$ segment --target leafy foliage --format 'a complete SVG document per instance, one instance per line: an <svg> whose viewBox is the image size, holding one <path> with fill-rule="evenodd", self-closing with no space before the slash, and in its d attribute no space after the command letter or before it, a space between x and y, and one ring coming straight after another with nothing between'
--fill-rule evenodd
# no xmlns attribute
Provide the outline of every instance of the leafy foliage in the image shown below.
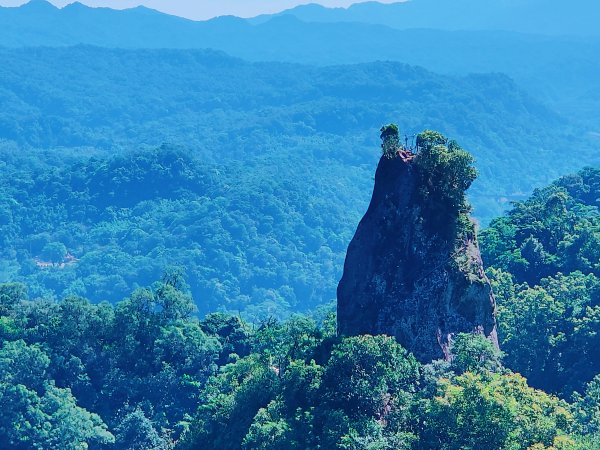
<svg viewBox="0 0 600 450"><path fill-rule="evenodd" d="M185 415L198 405L197 389L216 369L216 363L222 350L221 337L203 333L202 323L190 317L193 302L187 293L181 291L168 279L149 288L140 289L115 306L105 303L95 305L84 299L72 296L57 303L44 300L30 301L20 298L20 289L13 285L2 285L1 292L16 296L0 314L2 319L8 319L13 327L12 334L0 337L0 403L5 413L0 421L0 436L14 448L97 448L116 442L116 448L172 448L172 442L184 429Z"/></svg>
<svg viewBox="0 0 600 450"><path fill-rule="evenodd" d="M587 384L584 395L575 394L575 407L576 415L580 429L585 434L600 437L600 375L596 375L592 381Z"/></svg>
<svg viewBox="0 0 600 450"><path fill-rule="evenodd" d="M596 355L600 314L599 245L600 233L599 192L600 169L587 168L575 175L564 177L546 188L537 190L528 201L516 203L507 215L493 221L490 227L480 234L482 256L488 266L498 304L499 332L501 347L506 353L506 365L524 374L534 386L569 397L574 389L583 393L584 385L600 372L600 362Z"/></svg>
<svg viewBox="0 0 600 450"><path fill-rule="evenodd" d="M421 192L428 205L442 215L456 215L466 212L470 209L465 196L465 192L471 185L477 176L476 170L473 166L474 160L471 154L465 151L454 141L448 141L443 135L438 132L428 130L418 135L416 140L418 152L416 163L422 178L421 186Z"/></svg>
<svg viewBox="0 0 600 450"><path fill-rule="evenodd" d="M536 190L529 200L515 203L513 209L504 217L494 220L488 229L481 233L482 254L486 263L511 273L517 282L526 282L531 285L539 283L540 279L560 272L566 274L575 271L600 275L600 218L598 196L600 189L600 169L587 168L575 175L564 177L546 188Z"/></svg>
<svg viewBox="0 0 600 450"><path fill-rule="evenodd" d="M468 372L451 380L440 380L439 394L429 402L426 413L427 417L425 436L425 448L446 449L472 449L485 448L508 449L522 449L535 448L534 445L550 446L564 438L570 430L573 420L568 408L567 404L540 391L536 391L528 387L524 378L518 375L476 375ZM574 441L567 439L572 442L571 449L575 446Z"/></svg>
<svg viewBox="0 0 600 450"><path fill-rule="evenodd" d="M315 332L307 328L300 348L304 349L305 359L288 359L285 365L274 365L273 353L278 354L278 346L273 345L262 349L263 358L255 354L224 367L219 375L210 380L204 393L206 405L200 408L184 448L295 448L299 449L326 448L361 448L365 445L373 445L377 448L408 448L417 438L410 428L411 416L406 412L415 397L419 374L417 361L391 338L383 336L366 336L344 339L331 349L331 354L322 367L309 357L319 353L318 349L325 341L306 339Z"/></svg>
<svg viewBox="0 0 600 450"><path fill-rule="evenodd" d="M577 423L569 404L545 393L528 387L524 378L517 374L488 372L489 360L471 365L474 372L466 371L458 375L450 371L431 380L422 377L430 368L421 366L391 338L383 336L360 336L343 339L333 346L322 365L310 358L291 360L284 366L274 365L272 355L277 352L277 346L262 347L262 356L256 353L226 366L210 380L203 394L206 406L201 406L182 445L184 449L207 448L244 448L308 449L327 448L362 449L443 449L490 448L510 450L535 448L584 449L588 438L576 433ZM458 347L482 345L464 335ZM581 411L592 412L590 400L581 400ZM306 349L317 349L320 344L314 341ZM436 388L432 391L427 387L430 382Z"/></svg>
<svg viewBox="0 0 600 450"><path fill-rule="evenodd" d="M2 337L0 352L0 404L6 412L0 420L0 438L15 448L56 448L203 449L414 449L497 448L504 450L535 448L590 450L597 434L597 379L590 383L585 394L576 397L573 405L528 387L524 378L501 368L498 352L485 339L472 335L456 335L452 348L454 358L450 363L439 361L423 367L392 338L385 336L335 337L335 317L325 314L318 320L297 314L283 323L272 319L251 327L238 318L221 313L211 314L201 321L189 316L191 300L184 290L185 283L173 271L149 288L139 289L115 306L105 303L95 305L74 296L58 302L25 300L18 285L0 286L4 296L2 318L11 320L14 335Z"/></svg>
<svg viewBox="0 0 600 450"><path fill-rule="evenodd" d="M482 369L485 371L494 372L500 371L502 367L502 359L504 355L490 340L479 334L474 334L460 333L456 335L451 343L450 352L452 356L450 368L457 374L461 374L465 372L471 372L475 373Z"/></svg>
<svg viewBox="0 0 600 450"><path fill-rule="evenodd" d="M383 126L380 130L381 134L380 135L382 142L381 146L383 155L387 158L393 158L400 147L399 132L398 126L395 124L388 124L390 125Z"/></svg>

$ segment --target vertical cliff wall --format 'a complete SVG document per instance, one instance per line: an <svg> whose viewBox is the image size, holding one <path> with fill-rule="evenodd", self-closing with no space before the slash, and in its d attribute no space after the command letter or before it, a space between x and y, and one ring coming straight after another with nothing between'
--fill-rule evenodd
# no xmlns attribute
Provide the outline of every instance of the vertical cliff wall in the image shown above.
<svg viewBox="0 0 600 450"><path fill-rule="evenodd" d="M401 344L411 351L423 362L449 357L448 349L453 335L462 332L475 332L485 335L497 345L494 296L484 272L473 225L464 213L443 203L449 200L439 196L423 194L428 190L433 193L441 175L434 173L427 174L419 163L420 154L415 159L396 157L382 157L377 169L372 200L348 248L343 275L338 287L338 330L341 335L384 334L395 336Z"/></svg>

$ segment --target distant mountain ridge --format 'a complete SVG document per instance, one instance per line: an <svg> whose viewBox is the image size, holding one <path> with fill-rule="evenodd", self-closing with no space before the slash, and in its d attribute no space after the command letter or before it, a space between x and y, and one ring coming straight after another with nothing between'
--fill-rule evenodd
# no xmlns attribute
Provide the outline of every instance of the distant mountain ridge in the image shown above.
<svg viewBox="0 0 600 450"><path fill-rule="evenodd" d="M175 16L165 14L142 6L123 10L117 10L109 8L92 8L78 2L59 8L44 0L33 0L19 7L0 7L0 45L9 47L32 46L62 46L82 43L116 47L135 47L180 46L179 36L189 39L191 29L195 26L196 22ZM164 30L164 35L171 35L171 41L165 41L164 36L159 39L153 36L163 36L162 32L157 34L155 30Z"/></svg>
<svg viewBox="0 0 600 450"><path fill-rule="evenodd" d="M121 11L107 8L91 8L77 2L60 9L42 0L36 0L18 8L0 8L0 47L67 46L82 44L115 48L144 48L215 49L251 61L280 61L321 65L348 64L388 60L422 66L436 72L462 75L477 72L505 72L527 90L548 103L560 113L596 125L600 119L600 39L533 35L502 31L456 31L425 29L396 29L385 25L351 22L352 17L365 21L376 22L377 17L388 17L394 26L405 22L396 19L394 13L402 4L361 3L347 9L329 9L314 5L299 7L284 14L247 20L229 16L201 22L184 19L141 7ZM414 0L415 5L428 5L435 0ZM314 10L318 13L307 15L303 12ZM356 13L365 9L373 13ZM332 24L324 20L340 20ZM462 5L472 0L461 0ZM405 21L412 26L417 22Z"/></svg>
<svg viewBox="0 0 600 450"><path fill-rule="evenodd" d="M305 22L323 22L332 23L347 22L382 25L397 29L425 28L442 30L497 31L504 31L555 36L563 36L568 35L600 38L600 29L597 25L597 19L600 15L600 3L592 0L452 0L407 0L394 3L381 3L374 1L358 2L346 8L329 8L316 3L305 4L274 14L264 14L247 20L253 24L261 24L281 15L291 15ZM167 14L142 6L118 11L107 8L88 7L79 2L69 4L62 8L58 8L45 0L33 0L19 7L0 7L0 14L9 15L14 19L23 13L32 16L43 14L50 14L55 18L60 16L79 19L93 11L97 16L101 14L105 19L110 17L115 18L115 13L125 16L167 20L181 24L186 21L188 26L205 22L198 22Z"/></svg>
<svg viewBox="0 0 600 450"><path fill-rule="evenodd" d="M597 25L597 19L600 15L600 3L592 0L452 0L407 0L399 2L385 4L373 1L356 3L346 8L328 8L314 3L295 7L274 15L263 15L250 20L256 24L277 15L292 15L306 22L356 22L383 25L398 29L429 28L444 30L496 30L557 36L571 35L600 37L600 29Z"/></svg>

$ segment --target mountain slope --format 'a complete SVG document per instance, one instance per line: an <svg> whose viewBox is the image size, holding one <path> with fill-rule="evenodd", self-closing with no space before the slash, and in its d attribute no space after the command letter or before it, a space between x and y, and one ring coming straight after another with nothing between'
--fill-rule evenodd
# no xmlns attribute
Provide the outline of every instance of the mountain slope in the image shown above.
<svg viewBox="0 0 600 450"><path fill-rule="evenodd" d="M480 233L482 254L490 273L497 296L499 317L499 336L502 348L507 354L506 362L509 367L524 374L534 386L569 397L574 389L581 392L600 370L600 361L596 356L596 349L600 343L600 213L600 168L586 168L578 173L563 177L546 187L538 190L526 201L516 203L507 214L494 220L489 228Z"/></svg>
<svg viewBox="0 0 600 450"><path fill-rule="evenodd" d="M64 49L0 50L3 100L0 128L3 137L22 146L42 147L90 147L113 149L142 145L158 146L165 142L185 145L210 159L244 158L286 147L305 154L314 152L347 163L376 163L371 148L376 147L376 130L391 118L402 124L404 134L429 128L437 129L462 142L477 158L481 176L472 193L474 204L483 208L485 196L510 197L558 174L568 166L575 168L586 163L593 164L599 157L584 134L525 94L509 79L500 75L483 75L464 77L446 77L397 63L379 63L321 68L279 63L249 63L212 52L165 50L133 51L79 47ZM564 151L577 145L579 160L563 158ZM485 207L495 208L487 199Z"/></svg>

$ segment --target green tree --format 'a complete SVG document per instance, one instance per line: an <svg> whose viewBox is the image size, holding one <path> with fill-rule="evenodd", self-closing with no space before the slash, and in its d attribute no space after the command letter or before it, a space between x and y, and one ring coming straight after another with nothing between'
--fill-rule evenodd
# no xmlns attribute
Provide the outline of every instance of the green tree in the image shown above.
<svg viewBox="0 0 600 450"><path fill-rule="evenodd" d="M61 242L50 242L44 246L41 252L41 256L44 260L57 263L62 262L68 253L67 247Z"/></svg>
<svg viewBox="0 0 600 450"><path fill-rule="evenodd" d="M278 417L278 414L271 411L276 408L274 401L265 408L261 408L255 416L246 436L244 437L241 448L244 450L290 450L303 448L307 447L299 447L293 444L289 435L291 431L289 424L282 418Z"/></svg>
<svg viewBox="0 0 600 450"><path fill-rule="evenodd" d="M14 385L24 385L41 393L48 376L47 370L50 364L50 359L46 353L41 349L39 345L28 345L22 340L11 342L4 342L0 351L0 381Z"/></svg>
<svg viewBox="0 0 600 450"><path fill-rule="evenodd" d="M219 341L222 348L218 362L220 366L224 365L229 362L230 355L234 354L240 357L248 356L249 350L249 329L239 317L223 313L216 312L207 315L200 323L201 329L207 334L216 337Z"/></svg>
<svg viewBox="0 0 600 450"><path fill-rule="evenodd" d="M77 406L76 400L68 389L60 389L51 385L47 385L44 393L38 393L21 384L16 384L0 382L0 407L3 412L0 416L0 439L12 449L23 450L34 448L52 449L83 450L95 445L110 444L114 442L114 437L99 416Z"/></svg>
<svg viewBox="0 0 600 450"><path fill-rule="evenodd" d="M392 338L387 336L360 336L346 338L334 347L330 358L324 370L321 391L322 402L316 416L322 425L321 444L325 448L365 449L369 448L394 449L408 449L418 439L414 430L414 417L411 412L419 378L419 365L415 358L410 354Z"/></svg>
<svg viewBox="0 0 600 450"><path fill-rule="evenodd" d="M440 379L438 395L428 401L425 413L425 432L421 444L423 449L456 450L496 449L525 450L537 444L551 446L557 439L570 442L573 447L574 443L568 436L573 424L573 419L565 403L540 391L529 388L524 378L517 374L506 375L494 374L473 374L468 372L451 380Z"/></svg>
<svg viewBox="0 0 600 450"><path fill-rule="evenodd" d="M164 439L159 433L150 419L145 414L142 409L138 408L126 414L115 429L115 446L120 449L135 450L168 450L172 448L168 440Z"/></svg>
<svg viewBox="0 0 600 450"><path fill-rule="evenodd" d="M417 136L417 142L418 154L415 161L421 181L420 186L420 192L425 208L425 216L434 227L439 221L456 220L460 214L468 212L470 207L466 199L465 193L477 176L477 172L473 165L474 161L473 157L459 146L455 141L448 142L440 133L428 130L421 133Z"/></svg>
<svg viewBox="0 0 600 450"><path fill-rule="evenodd" d="M168 364L176 368L178 373L198 376L202 374L207 374L215 370L214 362L221 349L220 343L216 338L207 336L201 329L197 323L191 321L162 327L154 343L154 353L157 360L157 365Z"/></svg>
<svg viewBox="0 0 600 450"><path fill-rule="evenodd" d="M574 394L574 410L578 428L582 434L600 437L600 374L587 384L584 395Z"/></svg>
<svg viewBox="0 0 600 450"><path fill-rule="evenodd" d="M380 135L382 142L381 146L383 155L390 159L396 156L396 153L400 148L399 129L397 125L392 123L388 125L383 126L380 130L381 134Z"/></svg>
<svg viewBox="0 0 600 450"><path fill-rule="evenodd" d="M14 307L27 298L27 291L26 286L21 283L5 283L0 285L0 316L7 315L14 309Z"/></svg>
<svg viewBox="0 0 600 450"><path fill-rule="evenodd" d="M357 336L343 339L341 343L335 346L325 369L322 386L325 405L330 408L344 410L351 418L362 415L375 416L384 416L386 410L397 402L404 402L405 396L415 392L419 376L419 365L414 357L391 337L385 336Z"/></svg>
<svg viewBox="0 0 600 450"><path fill-rule="evenodd" d="M193 424L182 445L183 449L204 449L235 450L239 449L256 415L261 408L265 408L277 395L279 384L279 378L276 368L270 365L269 361L261 355L254 354L222 367L221 372L209 380L201 395L202 401Z"/></svg>
<svg viewBox="0 0 600 450"><path fill-rule="evenodd" d="M526 284L515 285L510 274L492 268L490 275L498 306L498 326L500 345L506 352L505 362L508 367L527 376L532 385L560 394L567 399L574 390L582 392L584 387L600 370L600 361L592 356L600 342L597 330L600 325L600 282L594 274L585 275L579 272L541 279L539 286L530 287Z"/></svg>
<svg viewBox="0 0 600 450"><path fill-rule="evenodd" d="M493 372L501 370L503 354L490 340L480 334L460 333L453 338L450 348L450 352L452 356L451 367L457 374L461 374L465 372L493 371Z"/></svg>

